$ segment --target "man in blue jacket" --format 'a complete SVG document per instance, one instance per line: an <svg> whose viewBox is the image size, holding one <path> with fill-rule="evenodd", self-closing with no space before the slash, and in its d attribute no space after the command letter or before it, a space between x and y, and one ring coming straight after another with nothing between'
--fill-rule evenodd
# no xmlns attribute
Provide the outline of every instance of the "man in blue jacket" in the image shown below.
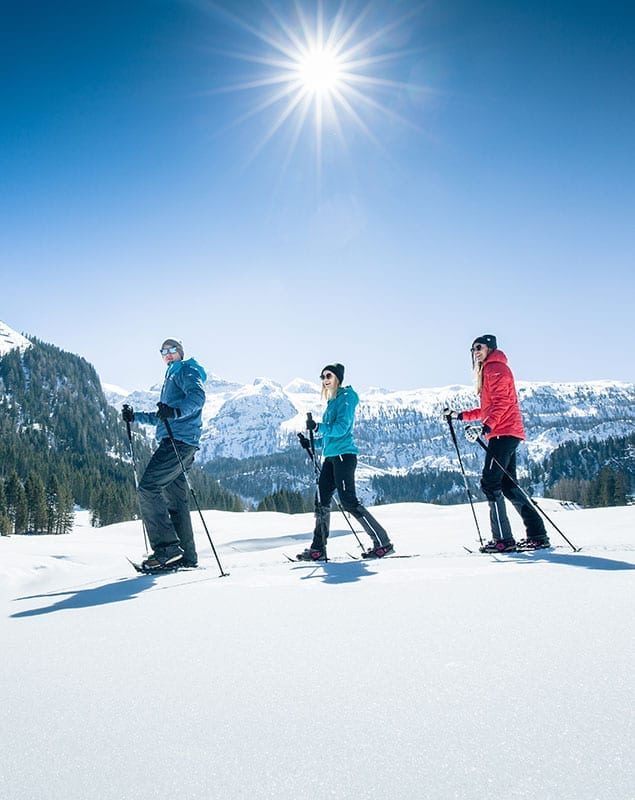
<svg viewBox="0 0 635 800"><path fill-rule="evenodd" d="M143 568L151 571L178 566L197 566L197 555L190 516L188 486L182 466L187 470L192 466L202 430L202 410L205 400L203 384L207 377L204 369L192 358L184 360L184 350L181 341L169 338L163 342L160 351L167 368L156 412L136 412L129 406L122 407L123 420L156 425L156 438L160 441L139 483L139 498L141 512L153 552L142 563ZM168 430L168 424L173 436L172 442Z"/></svg>

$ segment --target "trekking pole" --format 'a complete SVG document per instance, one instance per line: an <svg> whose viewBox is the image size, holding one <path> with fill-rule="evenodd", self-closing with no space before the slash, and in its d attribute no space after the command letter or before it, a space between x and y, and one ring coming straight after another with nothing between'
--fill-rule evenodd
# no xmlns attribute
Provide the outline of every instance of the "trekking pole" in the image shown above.
<svg viewBox="0 0 635 800"><path fill-rule="evenodd" d="M488 448L486 444L480 436L475 441L486 451L491 459L499 468L503 473L536 509L555 529L569 545L574 552L579 552L581 548L576 548L572 543L560 529L542 509L534 498L529 495L495 457L488 453Z"/></svg>
<svg viewBox="0 0 635 800"><path fill-rule="evenodd" d="M309 427L309 422L312 421L312 414L308 411L306 420L307 422L307 428L309 435L309 453L313 464L316 483L316 489L314 497L314 502L316 510L316 520L320 520L318 505L320 505L319 481L320 469L317 463L315 452L313 427ZM322 538L322 546L324 557L324 561L328 563L328 558L326 546L326 538L324 528L323 519L320 527Z"/></svg>
<svg viewBox="0 0 635 800"><path fill-rule="evenodd" d="M317 491L319 494L319 480L320 470L315 453L314 438L313 430L308 427L308 422L312 420L312 416L311 412L307 412L307 428L309 432L310 449L309 454L313 464L316 481ZM335 503L342 514L356 539L362 551L364 551L364 547L358 535L346 514L338 498Z"/></svg>
<svg viewBox="0 0 635 800"><path fill-rule="evenodd" d="M229 575L229 573L224 572L220 560L206 524L199 504L196 495L195 491L190 481L177 447L172 431L171 426L168 419L163 419L169 437L178 460L185 480L194 501L206 534L220 571L220 577L224 577Z"/></svg>
<svg viewBox="0 0 635 800"><path fill-rule="evenodd" d="M139 489L139 482L135 455L133 445L131 428L131 424L129 420L125 420L126 424L131 459L132 463L137 501L140 518L141 518L144 541L146 552L149 552L149 543L144 520L141 512L141 508L138 489Z"/></svg>
<svg viewBox="0 0 635 800"><path fill-rule="evenodd" d="M479 525L475 511L474 504L471 491L468 484L467 477L463 465L461 456L455 431L453 426L451 417L446 417L449 427L451 435L456 451L465 487L468 497L481 546L484 544L481 534Z"/></svg>

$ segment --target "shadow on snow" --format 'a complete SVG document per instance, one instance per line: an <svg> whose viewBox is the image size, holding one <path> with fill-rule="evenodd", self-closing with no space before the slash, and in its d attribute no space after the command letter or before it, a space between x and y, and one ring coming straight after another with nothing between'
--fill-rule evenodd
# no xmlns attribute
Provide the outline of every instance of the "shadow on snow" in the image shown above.
<svg viewBox="0 0 635 800"><path fill-rule="evenodd" d="M554 564L580 567L592 570L617 571L626 570L635 570L635 564L623 561L578 553L564 554L538 550L540 551L508 553L504 555L514 562L530 563L541 561L546 561Z"/></svg>
<svg viewBox="0 0 635 800"><path fill-rule="evenodd" d="M49 606L13 613L10 618L22 618L38 616L57 611L85 608L130 600L138 596L141 592L150 588L154 585L156 576L150 575L141 575L133 578L122 579L112 583L84 589L63 591L15 598L16 601L40 598L57 597L62 598Z"/></svg>
<svg viewBox="0 0 635 800"><path fill-rule="evenodd" d="M292 569L297 570L311 569L308 574L302 576L301 580L321 579L324 583L331 584L355 583L365 577L378 574L376 571L369 569L369 562L360 560L358 561L334 562L334 561L310 563L302 563Z"/></svg>

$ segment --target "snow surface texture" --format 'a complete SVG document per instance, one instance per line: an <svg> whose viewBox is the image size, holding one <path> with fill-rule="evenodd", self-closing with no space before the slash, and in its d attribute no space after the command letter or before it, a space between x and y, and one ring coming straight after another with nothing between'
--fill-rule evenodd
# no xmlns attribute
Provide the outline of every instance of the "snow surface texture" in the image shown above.
<svg viewBox="0 0 635 800"><path fill-rule="evenodd" d="M23 351L31 346L31 342L23 336L12 329L0 320L0 356L3 356L12 350L17 349Z"/></svg>
<svg viewBox="0 0 635 800"><path fill-rule="evenodd" d="M143 539L138 521L92 530L80 514L72 535L0 538L0 593L6 613L1 616L0 701L2 705L0 796L9 800L294 799L461 800L627 800L635 797L632 729L634 537L635 507L574 511L546 499L540 504L582 552L574 554L554 531L555 551L498 556L469 554L462 548L478 546L469 506L392 505L375 509L401 553L419 553L418 558L374 562L337 560L360 550L342 516L334 512L329 564L314 565L284 561L309 544L311 515L204 513L228 577L220 578L197 514L194 519L203 569L157 576L137 576L124 558L141 554ZM476 505L481 528L486 531L486 508Z"/></svg>

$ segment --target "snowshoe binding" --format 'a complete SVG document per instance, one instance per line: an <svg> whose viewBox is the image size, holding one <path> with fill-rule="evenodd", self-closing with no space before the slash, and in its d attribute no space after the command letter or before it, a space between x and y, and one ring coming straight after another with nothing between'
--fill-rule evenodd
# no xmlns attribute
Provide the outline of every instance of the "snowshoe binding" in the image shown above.
<svg viewBox="0 0 635 800"><path fill-rule="evenodd" d="M305 550L295 556L298 561L306 561L310 562L315 561L326 561L326 554L323 549L313 548L306 548Z"/></svg>
<svg viewBox="0 0 635 800"><path fill-rule="evenodd" d="M491 540L479 548L479 552L484 553L496 553L515 552L517 548L515 540L513 539Z"/></svg>
<svg viewBox="0 0 635 800"><path fill-rule="evenodd" d="M159 572L163 570L172 570L178 567L183 558L183 550L177 545L172 545L167 547L157 548L154 553L150 554L144 559L140 565L143 571L150 572Z"/></svg>
<svg viewBox="0 0 635 800"><path fill-rule="evenodd" d="M394 545L390 542L385 543L387 544L377 545L364 552L361 556L365 559L374 559L381 558L390 554L394 553Z"/></svg>
<svg viewBox="0 0 635 800"><path fill-rule="evenodd" d="M551 548L551 544L548 538L544 537L539 537L535 538L527 538L519 541L516 546L518 551L531 551Z"/></svg>

